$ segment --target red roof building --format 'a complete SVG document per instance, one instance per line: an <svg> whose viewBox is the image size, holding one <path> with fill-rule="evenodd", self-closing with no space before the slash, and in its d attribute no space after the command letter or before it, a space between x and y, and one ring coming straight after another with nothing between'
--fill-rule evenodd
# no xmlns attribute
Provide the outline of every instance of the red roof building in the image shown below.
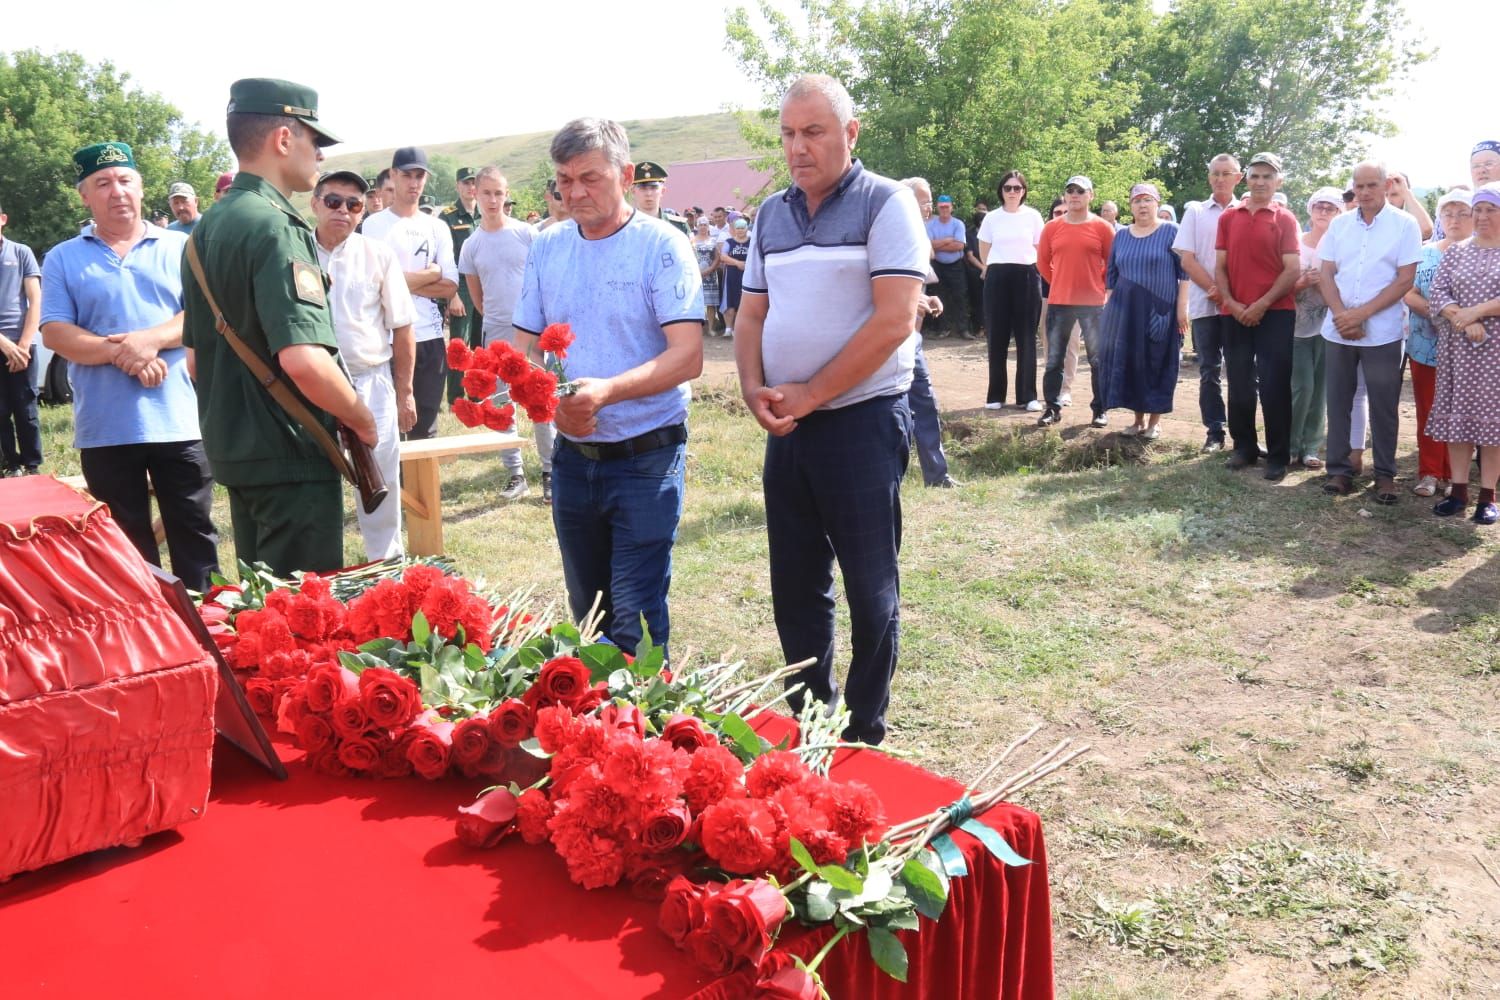
<svg viewBox="0 0 1500 1000"><path fill-rule="evenodd" d="M709 210L717 206L742 210L771 183L773 175L770 171L758 171L752 167L753 158L745 157L668 164L663 205L681 213L694 206Z"/></svg>

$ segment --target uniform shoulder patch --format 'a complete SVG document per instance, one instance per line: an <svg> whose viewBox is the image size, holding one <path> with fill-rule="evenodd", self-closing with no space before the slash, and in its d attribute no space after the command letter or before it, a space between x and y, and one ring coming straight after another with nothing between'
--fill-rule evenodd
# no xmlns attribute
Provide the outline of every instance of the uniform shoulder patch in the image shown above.
<svg viewBox="0 0 1500 1000"><path fill-rule="evenodd" d="M323 280L320 268L307 262L294 260L291 265L295 292L299 300L312 304L321 306L326 304Z"/></svg>

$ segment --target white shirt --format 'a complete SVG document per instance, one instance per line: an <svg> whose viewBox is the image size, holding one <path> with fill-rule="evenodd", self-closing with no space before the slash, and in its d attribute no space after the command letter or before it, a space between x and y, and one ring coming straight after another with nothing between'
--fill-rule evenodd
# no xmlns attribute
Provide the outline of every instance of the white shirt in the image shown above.
<svg viewBox="0 0 1500 1000"><path fill-rule="evenodd" d="M1359 209L1335 217L1318 246L1319 260L1336 263L1335 284L1345 307L1353 308L1372 301L1395 280L1399 267L1417 263L1421 256L1420 226L1410 214L1383 203L1375 218L1367 225ZM1358 340L1346 340L1336 331L1332 309L1325 319L1322 331L1324 339L1335 343L1359 347L1375 347L1402 340L1406 332L1408 309L1399 297L1394 303L1374 315L1364 323L1365 337Z"/></svg>
<svg viewBox="0 0 1500 1000"><path fill-rule="evenodd" d="M989 211L980 226L978 240L991 246L984 264L1035 264L1037 260L1036 247L1041 235L1044 224L1039 211L1023 204L1013 213L1000 208Z"/></svg>
<svg viewBox="0 0 1500 1000"><path fill-rule="evenodd" d="M1172 248L1176 253L1192 252L1196 261L1211 277L1215 274L1217 233L1220 218L1226 209L1236 204L1234 197L1225 205L1221 205L1212 196L1200 202L1188 202ZM1196 282L1189 280L1189 319L1219 316L1219 308Z"/></svg>
<svg viewBox="0 0 1500 1000"><path fill-rule="evenodd" d="M467 238L460 253L459 274L477 276L482 291L483 313L483 340L486 345L497 339L510 340L513 312L520 297L527 255L538 231L530 224L509 217L501 228L489 232L480 226Z"/></svg>
<svg viewBox="0 0 1500 1000"><path fill-rule="evenodd" d="M330 252L315 240L320 265L331 278L329 301L340 352L353 376L388 363L392 357L391 330L414 323L416 311L401 268L389 247L357 233L352 233Z"/></svg>
<svg viewBox="0 0 1500 1000"><path fill-rule="evenodd" d="M396 215L392 209L386 209L366 219L362 231L365 236L382 242L394 251L399 266L406 272L419 272L435 263L439 265L442 278L457 283L458 275L453 252L451 231L445 222L435 216L418 211L408 218ZM415 341L420 342L441 338L443 334L443 316L437 300L416 294L413 298L416 311L414 327Z"/></svg>

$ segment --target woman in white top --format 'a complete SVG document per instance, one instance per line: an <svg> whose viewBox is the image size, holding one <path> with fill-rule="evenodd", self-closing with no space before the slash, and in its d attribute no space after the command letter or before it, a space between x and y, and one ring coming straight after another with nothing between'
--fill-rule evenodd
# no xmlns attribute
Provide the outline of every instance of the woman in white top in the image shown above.
<svg viewBox="0 0 1500 1000"><path fill-rule="evenodd" d="M1322 187L1313 193L1306 203L1311 227L1300 235L1299 245L1302 273L1294 287L1296 308L1293 350L1291 460L1313 470L1324 468L1318 454L1325 440L1325 380L1324 343L1321 331L1328 307L1322 295L1319 281L1320 267L1317 249L1331 222L1342 210L1341 191L1332 187ZM1363 448L1362 436L1358 447Z"/></svg>
<svg viewBox="0 0 1500 1000"><path fill-rule="evenodd" d="M989 367L986 409L1000 409L1004 404L1007 388L1007 359L1011 340L1016 344L1016 405L1038 412L1042 407L1036 396L1036 336L1042 304L1036 249L1044 225L1040 213L1024 204L1029 189L1021 171L1010 171L998 183L999 206L987 214L978 235L979 257L983 264L983 288Z"/></svg>

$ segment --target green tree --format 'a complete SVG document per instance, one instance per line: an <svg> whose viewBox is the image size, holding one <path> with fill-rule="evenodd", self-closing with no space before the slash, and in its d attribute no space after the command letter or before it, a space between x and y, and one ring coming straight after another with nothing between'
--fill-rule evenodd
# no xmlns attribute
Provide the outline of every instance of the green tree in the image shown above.
<svg viewBox="0 0 1500 1000"><path fill-rule="evenodd" d="M1254 152L1271 149L1282 157L1289 175L1287 187L1294 204L1320 183L1341 185L1350 165L1364 154L1366 136L1391 133L1392 125L1377 112L1382 101L1415 65L1429 57L1416 43L1397 0L1176 0L1144 41L1137 71L1155 85L1141 87L1140 120L1145 131L1159 141L1162 152L1156 169L1169 187L1189 198L1207 197L1206 163L1216 153L1231 152L1244 161Z"/></svg>
<svg viewBox="0 0 1500 1000"><path fill-rule="evenodd" d="M229 151L225 142L183 121L180 111L162 98L131 86L128 74L118 73L109 62L90 66L78 53L43 54L34 50L0 54L0 202L8 217L7 234L40 252L77 233L77 224L87 215L76 192L72 152L86 145L107 140L122 140L132 145L144 182L144 212L166 211L168 186L184 179L200 194L201 208L210 204L216 176L230 165Z"/></svg>
<svg viewBox="0 0 1500 1000"><path fill-rule="evenodd" d="M1139 98L1139 81L1114 75L1120 34L1139 30L1144 0L1023 0L1003 5L983 0L882 0L860 7L843 0L803 0L802 25L761 0L759 14L767 27L759 31L743 8L729 14L726 31L745 71L762 86L770 109L759 114L763 135L774 135L775 101L791 80L803 72L826 72L846 83L863 124L857 148L867 167L891 176L921 175L964 207L981 197L993 203L995 183L1006 170L1026 172L1036 202L1059 191L1070 174L1088 173L1102 197L1120 198L1132 183L1147 177L1159 151L1130 118Z"/></svg>

